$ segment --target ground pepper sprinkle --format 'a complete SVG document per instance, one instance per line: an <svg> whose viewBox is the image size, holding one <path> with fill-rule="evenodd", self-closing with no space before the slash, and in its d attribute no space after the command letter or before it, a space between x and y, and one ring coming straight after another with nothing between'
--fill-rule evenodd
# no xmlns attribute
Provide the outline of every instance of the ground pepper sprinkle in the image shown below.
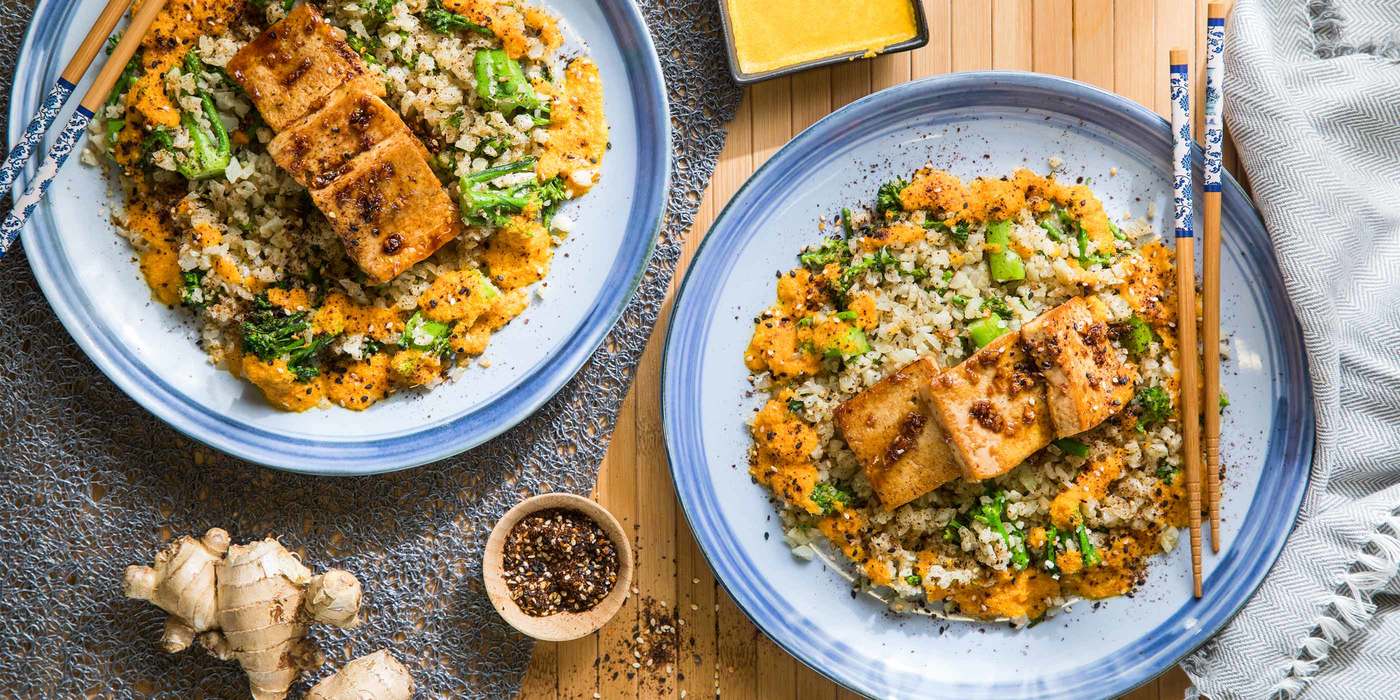
<svg viewBox="0 0 1400 700"><path fill-rule="evenodd" d="M591 609L606 597L616 584L618 573L618 558L615 545L601 527L589 517L576 511L556 508L533 513L521 519L508 534L504 547L505 580L512 599L527 615L539 617L565 612L577 613Z"/></svg>

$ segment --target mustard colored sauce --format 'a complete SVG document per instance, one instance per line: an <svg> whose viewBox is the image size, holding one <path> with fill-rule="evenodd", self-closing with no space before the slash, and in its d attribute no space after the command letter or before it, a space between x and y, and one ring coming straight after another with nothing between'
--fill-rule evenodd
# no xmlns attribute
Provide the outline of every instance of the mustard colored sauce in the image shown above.
<svg viewBox="0 0 1400 700"><path fill-rule="evenodd" d="M742 71L751 74L761 73L810 61L856 51L872 54L892 45L916 37L917 31L912 0L727 0L738 63Z"/></svg>

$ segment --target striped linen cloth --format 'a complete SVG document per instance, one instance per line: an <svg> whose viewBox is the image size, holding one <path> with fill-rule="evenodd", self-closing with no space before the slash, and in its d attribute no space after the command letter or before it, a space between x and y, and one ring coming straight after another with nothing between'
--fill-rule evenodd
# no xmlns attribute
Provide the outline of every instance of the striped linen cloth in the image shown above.
<svg viewBox="0 0 1400 700"><path fill-rule="evenodd" d="M1285 283L1305 335L1316 402L1318 439L1311 485L1289 543L1259 591L1230 625L1182 664L1199 693L1213 699L1294 697L1368 700L1400 697L1400 352L1400 0L1237 0L1227 29L1224 113L1282 267Z"/></svg>

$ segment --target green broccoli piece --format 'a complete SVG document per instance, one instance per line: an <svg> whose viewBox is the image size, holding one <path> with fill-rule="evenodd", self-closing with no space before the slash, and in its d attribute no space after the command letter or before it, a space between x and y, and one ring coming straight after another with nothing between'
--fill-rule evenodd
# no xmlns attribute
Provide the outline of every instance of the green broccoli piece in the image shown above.
<svg viewBox="0 0 1400 700"><path fill-rule="evenodd" d="M939 221L931 219L927 219L923 224L925 228L939 231L950 237L957 243L962 246L966 245L970 230L969 224L965 222L961 222L951 226L945 221Z"/></svg>
<svg viewBox="0 0 1400 700"><path fill-rule="evenodd" d="M983 503L978 510L973 513L973 518L989 527L1001 537L1011 553L1013 567L1018 570L1025 568L1029 562L1029 555L1025 544L1024 537L1019 536L1014 544L1010 533L1003 520L1003 515L1005 511L1005 492L998 491L993 495L991 503Z"/></svg>
<svg viewBox="0 0 1400 700"><path fill-rule="evenodd" d="M205 292L202 287L202 281L205 275L205 271L197 269L181 273L183 285L181 292L181 303L186 307L197 310L204 308L208 302Z"/></svg>
<svg viewBox="0 0 1400 700"><path fill-rule="evenodd" d="M1173 402L1165 389L1157 385L1139 389L1130 404L1137 413L1141 424L1150 425L1163 421L1170 416L1173 408Z"/></svg>
<svg viewBox="0 0 1400 700"><path fill-rule="evenodd" d="M1054 242L1062 242L1065 237L1065 221L1067 217L1067 212L1055 206L1045 218L1041 219L1038 223L1041 228L1046 231L1047 236Z"/></svg>
<svg viewBox="0 0 1400 700"><path fill-rule="evenodd" d="M1090 451L1089 446L1083 442L1074 438L1067 437L1058 439L1052 442L1054 445L1067 454L1078 457L1087 457Z"/></svg>
<svg viewBox="0 0 1400 700"><path fill-rule="evenodd" d="M505 175L532 171L536 161L532 156L461 177L459 181L459 200L463 223L502 226L512 214L520 213L534 200L540 187L536 182L530 182L504 188L490 186L490 181Z"/></svg>
<svg viewBox="0 0 1400 700"><path fill-rule="evenodd" d="M1222 390L1219 394L1218 398L1219 410L1223 415L1224 410L1231 404L1230 399L1227 393Z"/></svg>
<svg viewBox="0 0 1400 700"><path fill-rule="evenodd" d="M908 180L896 179L881 185L877 192L876 211L882 218L887 212L902 210L902 205L899 195L902 190L909 185Z"/></svg>
<svg viewBox="0 0 1400 700"><path fill-rule="evenodd" d="M997 316L1005 320L1011 320L1015 315L1003 297L988 297L982 302L982 307Z"/></svg>
<svg viewBox="0 0 1400 700"><path fill-rule="evenodd" d="M851 502L852 498L850 494L828 482L821 482L814 487L809 499L820 508L823 515L829 515L835 512L839 507L845 507Z"/></svg>
<svg viewBox="0 0 1400 700"><path fill-rule="evenodd" d="M253 309L241 326L243 351L255 355L266 362L286 357L288 366L299 381L308 381L320 373L318 353L333 340L333 336L325 335L307 338L311 326L307 312L289 313L271 303L264 293L253 299Z"/></svg>
<svg viewBox="0 0 1400 700"><path fill-rule="evenodd" d="M1143 318L1133 314L1120 325L1118 335L1120 343L1128 350L1135 355L1141 355L1147 351L1154 339L1154 334L1151 328Z"/></svg>
<svg viewBox="0 0 1400 700"><path fill-rule="evenodd" d="M789 411L795 414L799 414L804 409L804 405L802 401L795 399L789 399L786 404Z"/></svg>
<svg viewBox="0 0 1400 700"><path fill-rule="evenodd" d="M450 328L447 324L426 319L420 311L412 316L405 325L404 331L398 344L403 348L423 351L438 355L445 355L449 350L449 334Z"/></svg>
<svg viewBox="0 0 1400 700"><path fill-rule="evenodd" d="M813 270L820 270L828 264L837 263L844 266L850 261L851 255L848 245L843 239L825 239L817 248L801 253L798 257L802 265Z"/></svg>
<svg viewBox="0 0 1400 700"><path fill-rule="evenodd" d="M1092 543L1089 539L1087 529L1082 521L1076 528L1076 534L1084 568L1094 567L1102 562L1102 558Z"/></svg>
<svg viewBox="0 0 1400 700"><path fill-rule="evenodd" d="M854 227L852 221L852 211L848 208L842 208L841 213L841 223L844 235L848 239L854 236Z"/></svg>
<svg viewBox="0 0 1400 700"><path fill-rule="evenodd" d="M449 34L463 30L468 30L487 36L492 34L491 30L483 26L470 21L465 17L457 13L445 9L440 0L430 0L427 8L423 14L424 23L432 30L438 33Z"/></svg>
<svg viewBox="0 0 1400 700"><path fill-rule="evenodd" d="M905 582L909 585L917 587L921 585L922 581L922 577L917 574L911 574L904 577Z"/></svg>
<svg viewBox="0 0 1400 700"><path fill-rule="evenodd" d="M1046 541L1042 556L1044 561L1048 564L1050 569L1054 571L1058 571L1058 565L1056 560L1057 554L1057 546L1060 535L1056 526L1052 524L1046 529Z"/></svg>
<svg viewBox="0 0 1400 700"><path fill-rule="evenodd" d="M954 543L961 543L961 536L959 530L960 524L956 518L947 523L943 528L942 534L942 538L945 542Z"/></svg>
<svg viewBox="0 0 1400 700"><path fill-rule="evenodd" d="M190 152L176 156L177 171L189 180L207 179L223 174L231 159L231 141L211 96L207 91L201 89L197 92L201 103L201 110L208 125L201 125L195 114L188 112L181 112L181 125L189 134L193 145ZM192 49L186 53L183 64L186 74L197 76L205 72L204 65Z"/></svg>
<svg viewBox="0 0 1400 700"><path fill-rule="evenodd" d="M500 111L508 117L518 112L530 114L538 127L549 123L551 105L548 99L541 96L528 81L519 62L509 57L503 49L480 50L474 56L474 67L477 84L477 92L488 108Z"/></svg>
<svg viewBox="0 0 1400 700"><path fill-rule="evenodd" d="M305 312L290 313L272 304L263 293L254 298L252 311L241 326L243 350L265 361L275 360L303 347L308 342L304 336L310 325Z"/></svg>
<svg viewBox="0 0 1400 700"><path fill-rule="evenodd" d="M320 374L319 352L333 341L335 337L328 335L321 335L313 338L311 342L289 354L288 369L294 374L298 381L306 382Z"/></svg>
<svg viewBox="0 0 1400 700"><path fill-rule="evenodd" d="M857 278L869 271L877 271L882 272L892 265L898 265L898 260L886 247L882 247L876 253L866 255L848 266L842 273L840 280L840 285L842 290L848 289Z"/></svg>
<svg viewBox="0 0 1400 700"><path fill-rule="evenodd" d="M1167 485L1171 485L1176 475L1179 471L1178 469L1165 462L1159 465L1155 471L1155 475Z"/></svg>

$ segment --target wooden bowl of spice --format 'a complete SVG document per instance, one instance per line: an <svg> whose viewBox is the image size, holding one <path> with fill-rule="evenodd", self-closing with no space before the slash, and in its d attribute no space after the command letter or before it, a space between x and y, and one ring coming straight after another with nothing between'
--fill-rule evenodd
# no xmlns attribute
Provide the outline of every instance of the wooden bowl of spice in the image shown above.
<svg viewBox="0 0 1400 700"><path fill-rule="evenodd" d="M513 627L536 640L565 641L587 636L607 623L623 605L630 589L634 565L630 544L622 527L609 512L590 499L567 493L552 493L532 497L511 508L495 526L487 542L483 560L483 573L486 590L497 612Z"/></svg>

